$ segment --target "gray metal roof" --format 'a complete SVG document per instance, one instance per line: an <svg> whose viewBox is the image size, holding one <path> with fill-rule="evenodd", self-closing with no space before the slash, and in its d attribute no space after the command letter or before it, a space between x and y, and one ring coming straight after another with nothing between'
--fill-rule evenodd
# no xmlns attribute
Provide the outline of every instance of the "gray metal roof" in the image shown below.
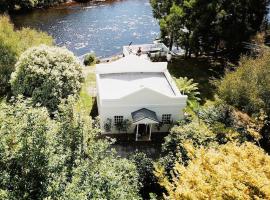
<svg viewBox="0 0 270 200"><path fill-rule="evenodd" d="M158 122L159 122L159 121L155 112L145 108L143 108L141 109L131 113L133 120L134 124L135 123L142 120L147 118L148 119Z"/></svg>

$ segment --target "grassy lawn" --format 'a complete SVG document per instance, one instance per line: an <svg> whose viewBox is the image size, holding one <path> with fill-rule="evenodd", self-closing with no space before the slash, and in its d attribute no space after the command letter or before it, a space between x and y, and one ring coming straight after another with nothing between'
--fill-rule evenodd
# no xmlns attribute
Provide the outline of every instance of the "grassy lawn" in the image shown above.
<svg viewBox="0 0 270 200"><path fill-rule="evenodd" d="M95 88L96 81L95 72L95 66L88 66L83 69L83 73L85 80L85 81L83 84L80 94L80 97L77 106L78 111L80 111L85 113L88 115L91 113L93 105L94 105L93 99L91 95L91 91Z"/></svg>
<svg viewBox="0 0 270 200"><path fill-rule="evenodd" d="M172 76L176 77L174 78L184 77L191 78L195 80L193 81L198 83L199 91L201 93L200 98L202 99L202 103L203 103L207 100L213 100L216 88L213 83L213 80L218 79L219 79L223 76L224 72L222 64L219 62L215 62L210 60L206 58L191 58L187 59L179 58L168 65L168 69Z"/></svg>

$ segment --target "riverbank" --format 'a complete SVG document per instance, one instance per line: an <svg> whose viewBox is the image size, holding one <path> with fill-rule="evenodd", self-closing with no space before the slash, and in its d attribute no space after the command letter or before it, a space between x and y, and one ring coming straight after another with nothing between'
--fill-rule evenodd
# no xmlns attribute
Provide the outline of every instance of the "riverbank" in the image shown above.
<svg viewBox="0 0 270 200"><path fill-rule="evenodd" d="M74 0L66 0L66 2L60 2L63 0L59 0L59 4L58 2L49 4L39 4L37 0L36 5L34 3L30 4L28 4L21 2L22 3L14 2L10 1L9 4L2 2L4 3L0 3L0 8L1 6L0 13L1 14L3 14L7 12L10 14L19 13L25 13L30 12L34 10L39 10L44 9L55 8L71 6L81 3ZM88 0L90 1L92 0Z"/></svg>
<svg viewBox="0 0 270 200"><path fill-rule="evenodd" d="M78 1L74 0L59 0L60 2L58 4L58 2L50 4L46 4L42 5L43 4L37 4L36 6L32 5L28 5L28 4L24 7L20 6L18 3L14 4L14 9L13 7L10 11L9 9L8 6L3 5L0 3L1 8L2 6L2 14L6 12L10 13L8 14L12 14L17 13L15 14L31 12L37 10L55 9L59 9L67 7L79 5L84 4L93 3L91 4L100 3L110 3L115 1L117 0L87 0L83 1L79 0ZM65 2L61 2L61 1L63 1ZM5 6L6 8L6 9L4 8ZM1 15L1 11L0 13Z"/></svg>

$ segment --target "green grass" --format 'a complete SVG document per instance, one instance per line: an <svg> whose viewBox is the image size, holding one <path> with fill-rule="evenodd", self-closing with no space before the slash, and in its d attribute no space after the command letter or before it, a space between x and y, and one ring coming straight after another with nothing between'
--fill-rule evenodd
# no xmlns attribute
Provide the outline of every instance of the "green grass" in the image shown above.
<svg viewBox="0 0 270 200"><path fill-rule="evenodd" d="M95 74L93 71L95 70L95 66L89 66L84 68L83 73L85 77L85 80L82 86L82 89L81 89L79 101L78 100L77 107L78 111L80 111L86 113L88 116L91 112L94 104L92 96L90 96L89 92L89 88L91 87L95 87L95 85L96 79Z"/></svg>
<svg viewBox="0 0 270 200"><path fill-rule="evenodd" d="M215 95L216 89L215 85L213 84L213 80L220 79L224 74L224 67L220 62L211 60L207 58L190 58L186 59L182 58L179 58L168 65L168 69L172 76L176 78L182 77L186 77L190 79L193 78L194 82L198 83L199 91L201 93L200 97L202 100L201 104L202 103L206 102L208 100L213 100Z"/></svg>

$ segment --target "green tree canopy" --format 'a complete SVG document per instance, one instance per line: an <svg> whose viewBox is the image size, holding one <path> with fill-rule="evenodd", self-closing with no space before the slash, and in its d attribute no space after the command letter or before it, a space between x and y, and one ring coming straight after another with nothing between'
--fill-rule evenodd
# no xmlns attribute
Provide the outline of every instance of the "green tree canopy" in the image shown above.
<svg viewBox="0 0 270 200"><path fill-rule="evenodd" d="M12 91L15 96L22 95L26 97L31 97L34 104L40 104L48 108L50 112L56 111L62 99L67 99L71 95L77 95L79 92L81 87L82 77L82 67L78 59L69 51L67 49L42 45L42 46L31 48L22 54L16 65L16 71L12 75L11 81Z"/></svg>
<svg viewBox="0 0 270 200"><path fill-rule="evenodd" d="M73 112L73 101L69 100L69 104L61 104L59 111L55 118L51 119L48 112L45 108L33 108L30 106L31 102L26 102L21 100L12 104L1 103L0 108L0 197L2 199L68 199L118 199L122 200L129 199L141 199L138 195L139 189L138 176L135 165L126 159L122 159L116 156L113 150L110 149L111 142L105 139L96 139L100 132L96 123L87 116L82 115Z"/></svg>
<svg viewBox="0 0 270 200"><path fill-rule="evenodd" d="M0 96L5 95L10 90L10 86L9 82L11 73L15 70L15 64L19 56L27 49L33 46L42 44L53 45L53 38L44 33L27 28L24 28L20 30L14 30L14 26L10 23L9 18L5 16L0 16Z"/></svg>
<svg viewBox="0 0 270 200"><path fill-rule="evenodd" d="M163 38L169 37L170 46L175 42L185 49L187 55L203 53L217 53L220 49L225 55L232 56L238 56L243 50L243 42L247 42L259 31L267 13L268 0L249 0L245 1L239 0L219 1L213 0L208 1L202 0L166 0L162 1L158 0L151 0L152 5L155 17L159 19Z"/></svg>

